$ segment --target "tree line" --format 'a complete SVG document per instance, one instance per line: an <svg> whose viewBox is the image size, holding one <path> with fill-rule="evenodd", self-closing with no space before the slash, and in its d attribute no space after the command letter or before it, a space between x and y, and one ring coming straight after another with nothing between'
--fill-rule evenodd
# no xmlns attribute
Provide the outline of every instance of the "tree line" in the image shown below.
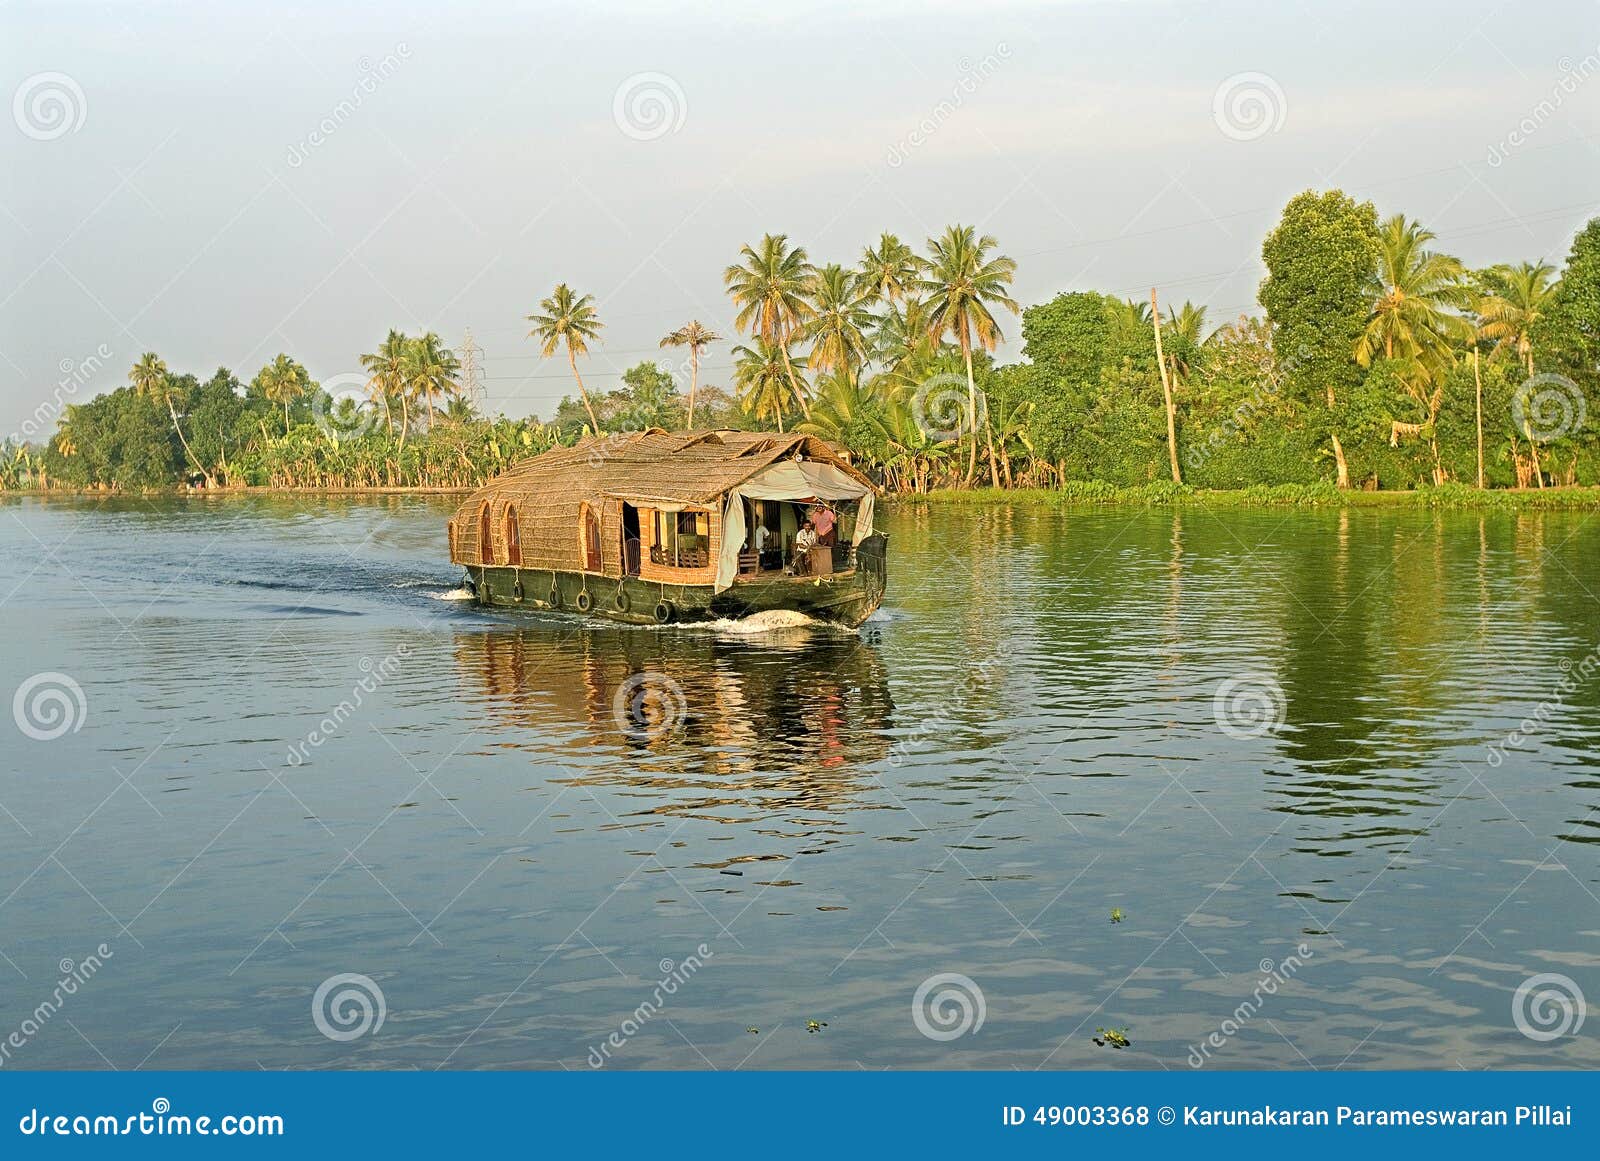
<svg viewBox="0 0 1600 1161"><path fill-rule="evenodd" d="M463 391L461 359L434 334L391 333L362 362L360 382L332 391L283 353L243 384L224 368L203 382L143 355L125 386L65 410L45 447L10 442L0 452L0 487L152 488L179 482L297 487L466 486L482 481L524 456L598 432L705 426L805 431L837 442L891 490L1172 483L1212 489L1325 482L1377 490L1447 485L1526 488L1597 482L1600 447L1587 414L1600 384L1600 218L1580 229L1560 269L1542 260L1472 269L1442 250L1426 226L1331 190L1295 196L1262 246L1261 314L1212 326L1204 307L1075 290L1023 310L1010 294L1017 264L971 226L951 226L918 251L888 232L850 263L817 263L781 233L744 247L723 273L737 335L727 339L693 319L661 338L661 348L684 351L688 383L649 360L629 369L616 389L591 392L580 367L605 329L595 299L560 283L527 319L543 357L565 356L576 387L548 421L482 417ZM734 359L729 389L700 383L701 356L728 341ZM1018 314L1024 359L1001 365L993 354Z"/></svg>

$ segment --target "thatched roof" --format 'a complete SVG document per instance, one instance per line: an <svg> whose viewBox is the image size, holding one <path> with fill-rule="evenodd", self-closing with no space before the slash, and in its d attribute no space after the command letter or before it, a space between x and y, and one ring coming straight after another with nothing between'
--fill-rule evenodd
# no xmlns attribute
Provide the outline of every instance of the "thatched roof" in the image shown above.
<svg viewBox="0 0 1600 1161"><path fill-rule="evenodd" d="M472 494L467 506L487 498L508 499L517 494L540 503L568 496L646 498L701 505L717 498L772 464L799 454L806 460L833 464L868 483L829 443L813 436L725 430L674 432L653 428L641 431L586 438L571 448L556 448L516 465Z"/></svg>

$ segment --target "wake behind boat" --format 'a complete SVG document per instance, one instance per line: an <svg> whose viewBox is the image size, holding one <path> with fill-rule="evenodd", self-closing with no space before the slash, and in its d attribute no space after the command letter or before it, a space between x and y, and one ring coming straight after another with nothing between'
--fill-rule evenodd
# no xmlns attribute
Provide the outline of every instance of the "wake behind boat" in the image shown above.
<svg viewBox="0 0 1600 1161"><path fill-rule="evenodd" d="M743 617L770 610L789 610L855 628L880 606L886 586L886 536L874 530L875 491L871 481L825 441L809 436L723 430L674 432L653 428L640 432L589 438L572 447L556 448L519 464L472 493L448 523L451 560L466 567L466 582L481 604L495 607L568 610L634 623L667 623Z"/></svg>

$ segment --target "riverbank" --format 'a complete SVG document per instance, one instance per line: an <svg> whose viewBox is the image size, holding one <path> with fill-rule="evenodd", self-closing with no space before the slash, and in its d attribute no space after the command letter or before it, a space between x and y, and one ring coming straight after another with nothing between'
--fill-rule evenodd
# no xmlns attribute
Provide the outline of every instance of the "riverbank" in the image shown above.
<svg viewBox="0 0 1600 1161"><path fill-rule="evenodd" d="M1331 484L1258 486L1233 490L1203 490L1164 481L1126 488L1097 481L1073 481L1058 489L1012 489L936 490L923 495L889 497L889 502L962 506L1004 504L1238 508L1261 507L1371 508L1453 510L1600 510L1600 487L1569 487L1537 489L1480 489L1457 484L1411 491L1340 490Z"/></svg>
<svg viewBox="0 0 1600 1161"><path fill-rule="evenodd" d="M972 489L939 489L920 494L885 494L880 502L897 505L987 506L1005 504L1065 506L1191 507L1234 508L1266 507L1371 508L1453 510L1600 510L1600 487L1571 486L1540 489L1479 489L1459 484L1409 491L1341 490L1330 484L1257 486L1230 490L1209 490L1163 482L1127 487L1096 481L1071 481L1062 488ZM210 489L123 491L61 489L0 491L0 499L25 497L116 500L177 497L220 501L238 497L328 496L455 496L471 494L475 487L399 486L316 488L285 488L247 486Z"/></svg>

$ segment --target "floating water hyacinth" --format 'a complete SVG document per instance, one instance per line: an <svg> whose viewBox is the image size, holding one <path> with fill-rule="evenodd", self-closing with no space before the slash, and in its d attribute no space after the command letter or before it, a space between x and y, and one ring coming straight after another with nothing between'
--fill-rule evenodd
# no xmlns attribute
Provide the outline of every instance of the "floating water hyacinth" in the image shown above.
<svg viewBox="0 0 1600 1161"><path fill-rule="evenodd" d="M1128 1029L1114 1029L1096 1028L1097 1035L1093 1038L1096 1045L1103 1047L1109 1046L1119 1050L1129 1047L1131 1043L1126 1034Z"/></svg>

